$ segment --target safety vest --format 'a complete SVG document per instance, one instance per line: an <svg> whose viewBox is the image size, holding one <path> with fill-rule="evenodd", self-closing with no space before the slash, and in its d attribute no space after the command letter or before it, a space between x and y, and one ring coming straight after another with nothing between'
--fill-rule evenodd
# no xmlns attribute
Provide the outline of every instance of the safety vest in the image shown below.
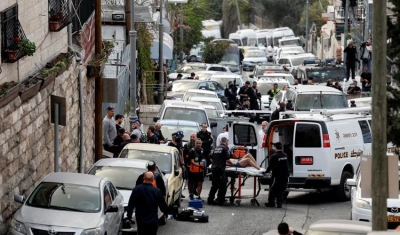
<svg viewBox="0 0 400 235"><path fill-rule="evenodd" d="M193 173L202 173L204 169L205 164L204 163L202 160L199 164L198 162L199 165L197 165L190 163L190 166L189 171ZM194 151L196 158L200 159L200 157L197 152L194 148L191 149Z"/></svg>
<svg viewBox="0 0 400 235"><path fill-rule="evenodd" d="M276 95L280 90L281 89L277 88L276 93L274 89L272 90L271 91L273 97L277 96Z"/></svg>

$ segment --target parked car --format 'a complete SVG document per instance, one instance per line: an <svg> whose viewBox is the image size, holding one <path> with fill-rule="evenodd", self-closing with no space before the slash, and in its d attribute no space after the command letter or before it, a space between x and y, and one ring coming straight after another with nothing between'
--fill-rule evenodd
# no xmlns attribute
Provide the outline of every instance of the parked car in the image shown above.
<svg viewBox="0 0 400 235"><path fill-rule="evenodd" d="M133 189L136 185L136 179L143 173L147 171L147 163L150 162L146 160L132 159L120 159L112 158L110 159L102 159L98 161L92 166L88 172L89 175L94 175L110 179L118 190L123 196L124 200L123 202L124 206L124 219L126 216L126 212L130 197ZM137 230L136 224L132 224L131 228L127 229L123 228L122 231L131 233L132 232L136 232ZM156 174L161 175L164 181L165 186L168 193L168 187L166 178L157 167ZM159 219L163 219L163 213L159 210L158 217L159 215ZM135 213L133 213L133 221L135 218Z"/></svg>
<svg viewBox="0 0 400 235"><path fill-rule="evenodd" d="M205 71L201 71L195 72L196 76L198 76L200 81L201 80L204 81L209 79L210 77L211 76L216 73L220 73L221 72L210 70L203 70ZM185 78L183 79L185 79L189 78L187 77Z"/></svg>
<svg viewBox="0 0 400 235"><path fill-rule="evenodd" d="M214 81L210 81L190 80L179 80L172 83L169 83L167 87L167 99L182 99L185 92L191 89L196 89L205 90L213 92L215 92L222 102L227 103L227 99L224 95L224 92L225 88L220 84Z"/></svg>
<svg viewBox="0 0 400 235"><path fill-rule="evenodd" d="M252 74L249 75L249 78L253 78L253 80L257 81L258 79L258 77L263 76L270 73L276 73L276 72L280 73L285 72L282 65L276 64L268 64L266 65L256 66Z"/></svg>
<svg viewBox="0 0 400 235"><path fill-rule="evenodd" d="M104 177L83 174L62 172L56 172L48 175L43 178L27 198L27 200L21 195L14 195L14 201L22 204L22 207L15 213L11 222L11 234L15 235L28 234L38 235L45 234L62 234L69 235L78 234L83 235L102 234L122 234L122 222L124 211L123 203L124 199L122 193L118 191L110 180Z"/></svg>
<svg viewBox="0 0 400 235"><path fill-rule="evenodd" d="M242 63L243 65L243 70L248 70L253 71L256 65L261 65L266 64L268 63L266 55L264 51L258 50L250 50L244 54L244 58Z"/></svg>
<svg viewBox="0 0 400 235"><path fill-rule="evenodd" d="M310 225L305 235L366 235L372 231L372 227L371 223L362 222L347 220L332 219L328 220L320 220Z"/></svg>
<svg viewBox="0 0 400 235"><path fill-rule="evenodd" d="M180 154L176 148L174 147L162 145L156 145L144 143L133 143L125 146L121 152L119 158L139 159L156 162L158 167L164 175L167 180L168 184L168 194L167 205L171 206L175 205L180 207L181 203L181 198L183 182L183 173L180 162L179 158Z"/></svg>
<svg viewBox="0 0 400 235"><path fill-rule="evenodd" d="M199 132L201 130L200 127L199 123L198 123L194 121L178 120L174 120L168 119L170 120L160 120L161 128L162 133L165 138L168 138L168 141L164 144L166 145L171 141L172 137L172 133L176 132L178 130L182 131L184 134L184 136L182 140L182 146L190 140L190 134Z"/></svg>
<svg viewBox="0 0 400 235"><path fill-rule="evenodd" d="M211 105L215 107L218 111L223 112L224 109L225 111L225 107L223 104L220 99L216 98L204 97L198 97L192 96L194 97L191 97L187 100L189 101L201 103L203 106L204 108L204 105Z"/></svg>
<svg viewBox="0 0 400 235"><path fill-rule="evenodd" d="M193 72L199 71L206 70L207 66L207 64L203 63L188 63L186 64L185 64L173 73L170 73L168 76L169 80L174 80L178 77L177 76L179 73L183 75L183 77L188 77Z"/></svg>

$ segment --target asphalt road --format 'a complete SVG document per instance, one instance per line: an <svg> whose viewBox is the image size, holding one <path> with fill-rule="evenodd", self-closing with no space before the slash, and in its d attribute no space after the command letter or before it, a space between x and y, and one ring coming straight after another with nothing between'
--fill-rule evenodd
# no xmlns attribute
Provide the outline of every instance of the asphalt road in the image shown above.
<svg viewBox="0 0 400 235"><path fill-rule="evenodd" d="M283 221L286 222L297 230L302 231L307 230L310 224L318 220L325 219L350 219L350 202L336 202L331 192L315 193L291 192L283 208L268 208L263 205L267 200L268 191L261 190L260 194L257 198L260 204L259 207L250 203L250 199L242 199L240 206L212 206L205 203L203 209L209 216L209 223L201 223L185 222L173 220L168 220L167 225L160 227L159 234L166 235L185 235L189 234L198 235L224 234L235 235L249 234L260 235L271 230L275 230L278 224ZM252 179L249 180L242 191L242 196L252 196L253 192L253 187ZM206 199L211 185L210 181L206 179L203 192L201 194L203 199ZM187 200L188 192L186 189L183 194L187 197L182 202L182 208L187 207L189 202Z"/></svg>

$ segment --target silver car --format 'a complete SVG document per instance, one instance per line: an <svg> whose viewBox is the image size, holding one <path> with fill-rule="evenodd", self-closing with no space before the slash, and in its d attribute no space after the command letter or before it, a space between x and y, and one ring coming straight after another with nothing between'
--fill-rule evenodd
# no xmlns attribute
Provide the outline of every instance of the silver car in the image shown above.
<svg viewBox="0 0 400 235"><path fill-rule="evenodd" d="M11 222L11 234L18 235L39 235L48 234L53 235L57 234L70 235L88 235L121 234L122 218L124 211L122 194L118 191L110 180L106 178L90 175L74 173L56 172L48 175L42 180L25 201L23 195L15 195L14 200L24 205L15 213Z"/></svg>
<svg viewBox="0 0 400 235"><path fill-rule="evenodd" d="M109 159L102 159L96 162L89 171L88 174L109 178L114 184L119 191L124 197L124 208L126 214L126 208L127 208L132 190L136 185L136 179L143 173L147 171L147 166L148 160L131 159L117 158L111 158ZM129 233L137 231L136 224L132 224L129 229L128 227L122 229L123 232ZM165 177L157 167L156 174L161 175L164 181L165 186L167 193L168 191L167 179ZM163 213L159 212L159 219L163 219ZM133 213L132 219L135 220L135 213ZM124 219L126 216L124 214Z"/></svg>

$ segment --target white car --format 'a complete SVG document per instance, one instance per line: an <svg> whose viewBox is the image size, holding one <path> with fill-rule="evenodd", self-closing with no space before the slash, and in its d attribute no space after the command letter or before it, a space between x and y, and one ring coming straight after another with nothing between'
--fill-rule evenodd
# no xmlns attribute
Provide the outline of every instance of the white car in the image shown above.
<svg viewBox="0 0 400 235"><path fill-rule="evenodd" d="M353 107L350 105L352 105L352 101L354 101L354 103L356 106L357 107L371 106L372 104L372 97L364 97L362 98L356 98L348 100L349 107Z"/></svg>
<svg viewBox="0 0 400 235"><path fill-rule="evenodd" d="M358 166L356 173L352 179L347 179L347 185L351 187L351 220L370 222L372 221L372 198L361 198L361 189L360 185L362 180L360 166ZM387 199L387 207L388 225L389 229L393 229L400 225L400 192L398 199L393 199L391 198Z"/></svg>
<svg viewBox="0 0 400 235"><path fill-rule="evenodd" d="M201 97L190 97L188 101L197 102L202 104L204 108L204 105L211 105L215 107L219 111L225 110L225 106L221 101L219 98Z"/></svg>
<svg viewBox="0 0 400 235"><path fill-rule="evenodd" d="M257 82L257 88L261 95L261 110L270 110L270 105L271 103L272 97L269 96L268 93L275 83L278 84L278 88L282 91L280 92L286 92L281 90L284 88L282 87L287 86L287 88L290 84L288 80L280 78L271 79L267 77L261 77ZM266 114L265 114L261 114L261 116L270 116ZM274 110L271 109L273 112Z"/></svg>
<svg viewBox="0 0 400 235"><path fill-rule="evenodd" d="M173 73L171 73L168 75L168 79L171 80L175 80L177 77L179 73L183 75L183 78L188 77L189 77L192 72L207 70L207 64L203 63L187 63Z"/></svg>
<svg viewBox="0 0 400 235"><path fill-rule="evenodd" d="M242 63L243 65L243 70L248 70L253 71L256 65L261 65L266 64L268 63L266 55L264 51L258 50L249 50L244 54L244 58Z"/></svg>
<svg viewBox="0 0 400 235"><path fill-rule="evenodd" d="M193 133L197 133L201 130L200 127L199 123L195 122L196 121L176 120L161 120L158 122L162 125L161 127L161 131L164 137L164 138L168 138L165 144L166 146L171 141L172 133L173 133L179 130L183 132L184 136L182 140L182 148L190 139L190 134ZM208 110L204 107L208 115Z"/></svg>
<svg viewBox="0 0 400 235"><path fill-rule="evenodd" d="M218 96L215 92L206 90L198 89L188 89L184 94L182 100L184 101L188 101L190 97L203 97L218 98Z"/></svg>
<svg viewBox="0 0 400 235"><path fill-rule="evenodd" d="M310 225L305 235L366 235L372 231L372 224L370 223L361 222L345 220L333 219L328 220L321 220L317 221Z"/></svg>
<svg viewBox="0 0 400 235"><path fill-rule="evenodd" d="M124 200L123 202L124 208L125 213L124 218L126 217L126 211L132 191L132 190L136 185L136 179L143 173L147 171L147 163L150 162L146 160L132 159L122 159L112 158L110 159L102 159L96 162L91 168L88 172L89 175L94 175L107 178L111 180L115 186L123 196ZM157 166L156 174L162 175L167 193L168 191L167 179L161 172ZM130 229L122 229L123 232L133 232L137 231L136 224L132 224ZM158 216L161 220L163 217L163 213L159 210ZM135 213L133 213L132 218L135 219Z"/></svg>

